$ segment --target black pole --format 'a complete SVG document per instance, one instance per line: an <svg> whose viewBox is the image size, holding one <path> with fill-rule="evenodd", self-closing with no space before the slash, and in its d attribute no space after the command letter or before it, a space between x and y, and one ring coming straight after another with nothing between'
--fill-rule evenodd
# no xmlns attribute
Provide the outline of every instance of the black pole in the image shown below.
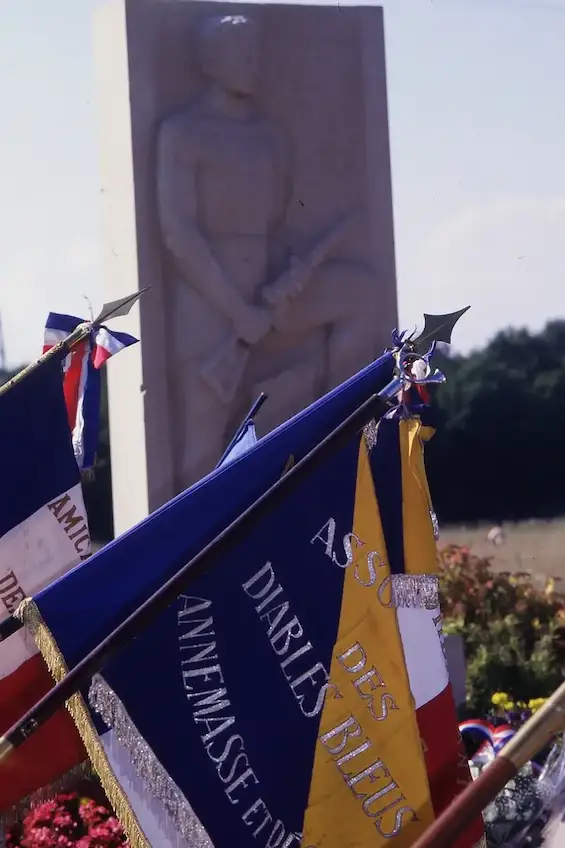
<svg viewBox="0 0 565 848"><path fill-rule="evenodd" d="M401 381L394 379L383 391L370 397L329 434L206 546L188 563L126 619L80 662L0 739L0 761L8 756L12 750L20 746L101 669L109 657L124 646L185 591L188 585L213 567L219 557L240 540L254 524L294 490L304 477L313 471L357 433L372 419L380 419L391 406L387 399L394 396L401 386Z"/></svg>
<svg viewBox="0 0 565 848"><path fill-rule="evenodd" d="M255 419L257 414L264 404L268 397L263 391L253 404L222 455L217 467L222 464L235 445L243 434L248 424Z"/></svg>
<svg viewBox="0 0 565 848"><path fill-rule="evenodd" d="M222 456L217 467L223 462L244 432L249 422L253 420L268 398L266 394L262 392L252 405ZM17 632L23 627L23 623L12 614L9 617L0 622L0 643L8 638L13 634Z"/></svg>
<svg viewBox="0 0 565 848"><path fill-rule="evenodd" d="M13 634L19 631L23 627L23 623L17 619L16 619L14 615L11 615L0 623L0 643L9 638Z"/></svg>

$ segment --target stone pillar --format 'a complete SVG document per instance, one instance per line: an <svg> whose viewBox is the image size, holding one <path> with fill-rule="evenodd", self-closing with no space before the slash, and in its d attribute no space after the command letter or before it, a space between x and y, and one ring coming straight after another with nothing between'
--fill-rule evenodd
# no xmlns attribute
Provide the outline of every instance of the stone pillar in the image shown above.
<svg viewBox="0 0 565 848"><path fill-rule="evenodd" d="M444 645L446 656L450 680L452 687L455 702L457 707L463 706L466 701L466 662L463 639L459 634L450 634L445 637Z"/></svg>
<svg viewBox="0 0 565 848"><path fill-rule="evenodd" d="M115 532L120 533L213 468L242 415L262 389L270 395L257 422L259 434L273 427L372 360L388 344L397 316L391 185L382 9L375 7L260 5L169 0L115 0L102 8L96 22L96 61L101 121L102 177L101 185L106 245L106 294L108 299L151 285L133 314L115 326L138 335L142 343L116 359L109 373Z"/></svg>

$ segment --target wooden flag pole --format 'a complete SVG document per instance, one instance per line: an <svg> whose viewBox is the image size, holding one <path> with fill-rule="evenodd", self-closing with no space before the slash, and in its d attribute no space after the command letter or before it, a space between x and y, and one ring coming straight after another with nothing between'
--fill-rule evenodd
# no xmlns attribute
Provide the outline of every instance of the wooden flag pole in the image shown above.
<svg viewBox="0 0 565 848"><path fill-rule="evenodd" d="M144 288L133 294L105 304L96 319L91 322L84 322L80 324L67 337L56 344L34 362L24 368L0 387L0 397L6 393L50 359L56 357L64 359L73 348L90 335L91 331L99 326L104 322L112 318L127 315L133 306L148 288Z"/></svg>
<svg viewBox="0 0 565 848"><path fill-rule="evenodd" d="M485 767L479 777L471 783L466 788L438 817L423 835L413 844L412 848L450 848L504 787L547 743L555 734L565 729L565 683L563 683L538 711L529 719L489 765Z"/></svg>
<svg viewBox="0 0 565 848"><path fill-rule="evenodd" d="M69 351L86 338L91 333L92 326L89 322L85 322L78 325L74 331L68 336L55 345L35 361L25 367L7 382L0 386L0 397L5 394L24 379L44 364L47 360L57 357L63 359L68 355Z"/></svg>

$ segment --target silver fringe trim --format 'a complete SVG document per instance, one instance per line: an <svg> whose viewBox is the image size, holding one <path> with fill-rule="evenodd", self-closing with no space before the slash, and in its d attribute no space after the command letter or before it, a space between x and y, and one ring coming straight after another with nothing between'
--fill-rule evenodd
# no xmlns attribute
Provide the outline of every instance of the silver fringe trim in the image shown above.
<svg viewBox="0 0 565 848"><path fill-rule="evenodd" d="M161 804L179 832L191 848L214 848L207 833L179 788L168 774L138 731L122 703L115 693L101 677L97 675L93 679L89 692L89 704L101 717L106 725L113 730L119 742L129 754L135 770L148 789Z"/></svg>
<svg viewBox="0 0 565 848"><path fill-rule="evenodd" d="M368 451L370 453L377 443L378 433L378 422L374 419L373 419L367 423L363 429L363 433ZM399 406L394 406L383 416L388 419L394 417L398 414ZM404 414L403 417L407 417Z"/></svg>
<svg viewBox="0 0 565 848"><path fill-rule="evenodd" d="M439 581L436 575L393 574L392 579L392 607L423 608L429 610L436 610L439 606Z"/></svg>
<svg viewBox="0 0 565 848"><path fill-rule="evenodd" d="M439 522L436 514L432 507L430 509L430 516L432 524L434 536L435 541L438 542L440 537Z"/></svg>
<svg viewBox="0 0 565 848"><path fill-rule="evenodd" d="M378 427L377 423L375 419L373 419L364 427L363 432L367 449L370 453L372 449L376 446L377 442L377 437Z"/></svg>

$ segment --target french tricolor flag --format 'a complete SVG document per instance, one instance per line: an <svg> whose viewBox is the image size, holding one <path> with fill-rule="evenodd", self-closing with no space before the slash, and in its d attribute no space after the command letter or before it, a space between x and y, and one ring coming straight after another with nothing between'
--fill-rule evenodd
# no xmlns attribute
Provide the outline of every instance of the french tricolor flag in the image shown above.
<svg viewBox="0 0 565 848"><path fill-rule="evenodd" d="M56 357L44 362L0 398L0 439L3 449L0 453L0 624L12 616L21 602L60 577L90 555L91 543L79 472L71 444L64 399L60 363ZM46 791L86 759L86 753L72 720L66 709L60 709L13 757L0 777L0 819L25 798L37 792ZM30 635L23 628L0 642L0 735L5 732L53 686L52 678Z"/></svg>
<svg viewBox="0 0 565 848"><path fill-rule="evenodd" d="M74 347L64 362L64 393L72 436L73 447L79 468L85 470L93 467L97 449L100 411L101 379L100 368L110 357L138 341L131 335L110 330L106 327L100 326L92 329L91 335ZM83 320L77 317L55 313L49 313L45 329L43 352L45 353L72 333Z"/></svg>

